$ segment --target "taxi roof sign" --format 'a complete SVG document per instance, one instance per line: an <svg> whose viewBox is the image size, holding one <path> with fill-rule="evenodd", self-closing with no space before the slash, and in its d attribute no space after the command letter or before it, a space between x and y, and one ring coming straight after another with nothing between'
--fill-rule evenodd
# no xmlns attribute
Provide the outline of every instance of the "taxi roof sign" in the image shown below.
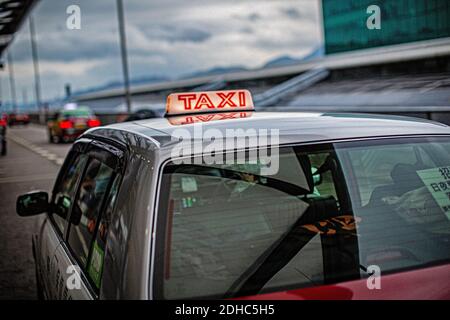
<svg viewBox="0 0 450 320"><path fill-rule="evenodd" d="M225 90L223 91L186 92L184 93L172 93L167 97L166 112L166 116L176 115L191 114L215 112L248 111L253 111L254 107L251 93L247 90Z"/></svg>

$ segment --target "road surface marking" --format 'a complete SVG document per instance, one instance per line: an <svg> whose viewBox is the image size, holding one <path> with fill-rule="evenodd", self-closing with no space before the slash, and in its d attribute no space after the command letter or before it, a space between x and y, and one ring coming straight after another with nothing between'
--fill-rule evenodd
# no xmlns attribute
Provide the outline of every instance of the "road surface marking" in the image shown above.
<svg viewBox="0 0 450 320"><path fill-rule="evenodd" d="M59 166L61 166L64 160L64 158L59 157L56 155L42 148L37 146L23 138L18 136L14 136L9 134L6 138L10 139L20 145L37 154L58 165Z"/></svg>
<svg viewBox="0 0 450 320"><path fill-rule="evenodd" d="M55 174L46 174L44 175L37 175L17 176L1 178L0 179L0 184L9 183L16 183L27 182L36 181L49 180L53 180L57 177L56 176Z"/></svg>

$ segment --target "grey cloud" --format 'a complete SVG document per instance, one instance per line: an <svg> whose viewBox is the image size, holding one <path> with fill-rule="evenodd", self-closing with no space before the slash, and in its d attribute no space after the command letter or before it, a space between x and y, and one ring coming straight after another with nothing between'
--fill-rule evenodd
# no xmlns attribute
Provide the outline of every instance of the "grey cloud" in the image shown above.
<svg viewBox="0 0 450 320"><path fill-rule="evenodd" d="M280 10L282 14L290 18L294 19L298 19L302 18L302 14L301 13L298 9L294 7L289 7L291 8L283 8Z"/></svg>
<svg viewBox="0 0 450 320"><path fill-rule="evenodd" d="M261 65L270 58L279 55L292 54L300 50L318 45L314 31L317 7L312 0L295 1L287 0L278 1L260 0L205 0L124 0L127 29L127 40L131 77L151 76L156 74L173 77L215 66L242 65L249 67ZM53 62L59 67L64 61L73 66L86 62L93 63L85 73L75 73L71 76L69 66L64 73L56 67L47 69L46 74L42 74L43 95L48 96L57 92L64 92L61 83L71 82L76 90L108 82L121 77L120 51L117 23L116 0L46 0L39 2L32 14L34 18L38 35L39 58L48 65ZM26 36L17 38L12 47L14 59L19 63L31 59L30 43L27 34L28 25L26 22L20 32ZM77 3L81 8L82 30L67 30L66 25L66 6ZM222 50L211 50L212 46Z"/></svg>
<svg viewBox="0 0 450 320"><path fill-rule="evenodd" d="M261 18L260 14L256 13L252 13L250 14L249 14L247 18L249 19L247 20L253 21L253 22L261 19Z"/></svg>
<svg viewBox="0 0 450 320"><path fill-rule="evenodd" d="M193 42L198 43L203 42L207 40L212 36L209 32L196 28L183 28L169 27L168 29L169 31L165 38L169 42Z"/></svg>
<svg viewBox="0 0 450 320"><path fill-rule="evenodd" d="M119 45L118 40L115 42L109 41L89 40L89 38L77 38L71 39L62 35L45 40L45 37L41 37L41 40L38 44L38 48L39 58L43 60L64 61L74 61L83 58L93 59L98 58L107 58L117 56L119 55ZM31 59L31 52L29 39L24 40L16 43L13 49L15 61L23 61Z"/></svg>

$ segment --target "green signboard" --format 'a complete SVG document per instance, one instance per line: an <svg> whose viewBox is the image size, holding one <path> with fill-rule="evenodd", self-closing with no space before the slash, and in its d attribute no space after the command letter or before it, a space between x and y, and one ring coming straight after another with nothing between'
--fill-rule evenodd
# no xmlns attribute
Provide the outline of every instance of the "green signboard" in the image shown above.
<svg viewBox="0 0 450 320"><path fill-rule="evenodd" d="M450 0L322 0L323 20L325 40L325 50L327 54L404 43L446 37L450 37ZM379 7L379 16L380 28L368 29L367 20L375 18L376 13L367 9L374 5Z"/></svg>

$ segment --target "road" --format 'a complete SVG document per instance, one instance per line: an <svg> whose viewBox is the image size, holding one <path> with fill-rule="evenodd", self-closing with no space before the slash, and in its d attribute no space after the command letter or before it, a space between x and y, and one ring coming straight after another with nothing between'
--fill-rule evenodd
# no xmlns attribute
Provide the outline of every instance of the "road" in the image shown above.
<svg viewBox="0 0 450 320"><path fill-rule="evenodd" d="M37 296L35 282L35 272L31 244L31 235L37 228L37 224L41 217L19 217L15 212L16 197L20 194L35 190L42 190L50 192L59 169L71 145L67 144L49 144L45 127L31 124L27 126L8 128L7 134L8 152L6 156L0 158L0 293L0 299L35 299Z"/></svg>

